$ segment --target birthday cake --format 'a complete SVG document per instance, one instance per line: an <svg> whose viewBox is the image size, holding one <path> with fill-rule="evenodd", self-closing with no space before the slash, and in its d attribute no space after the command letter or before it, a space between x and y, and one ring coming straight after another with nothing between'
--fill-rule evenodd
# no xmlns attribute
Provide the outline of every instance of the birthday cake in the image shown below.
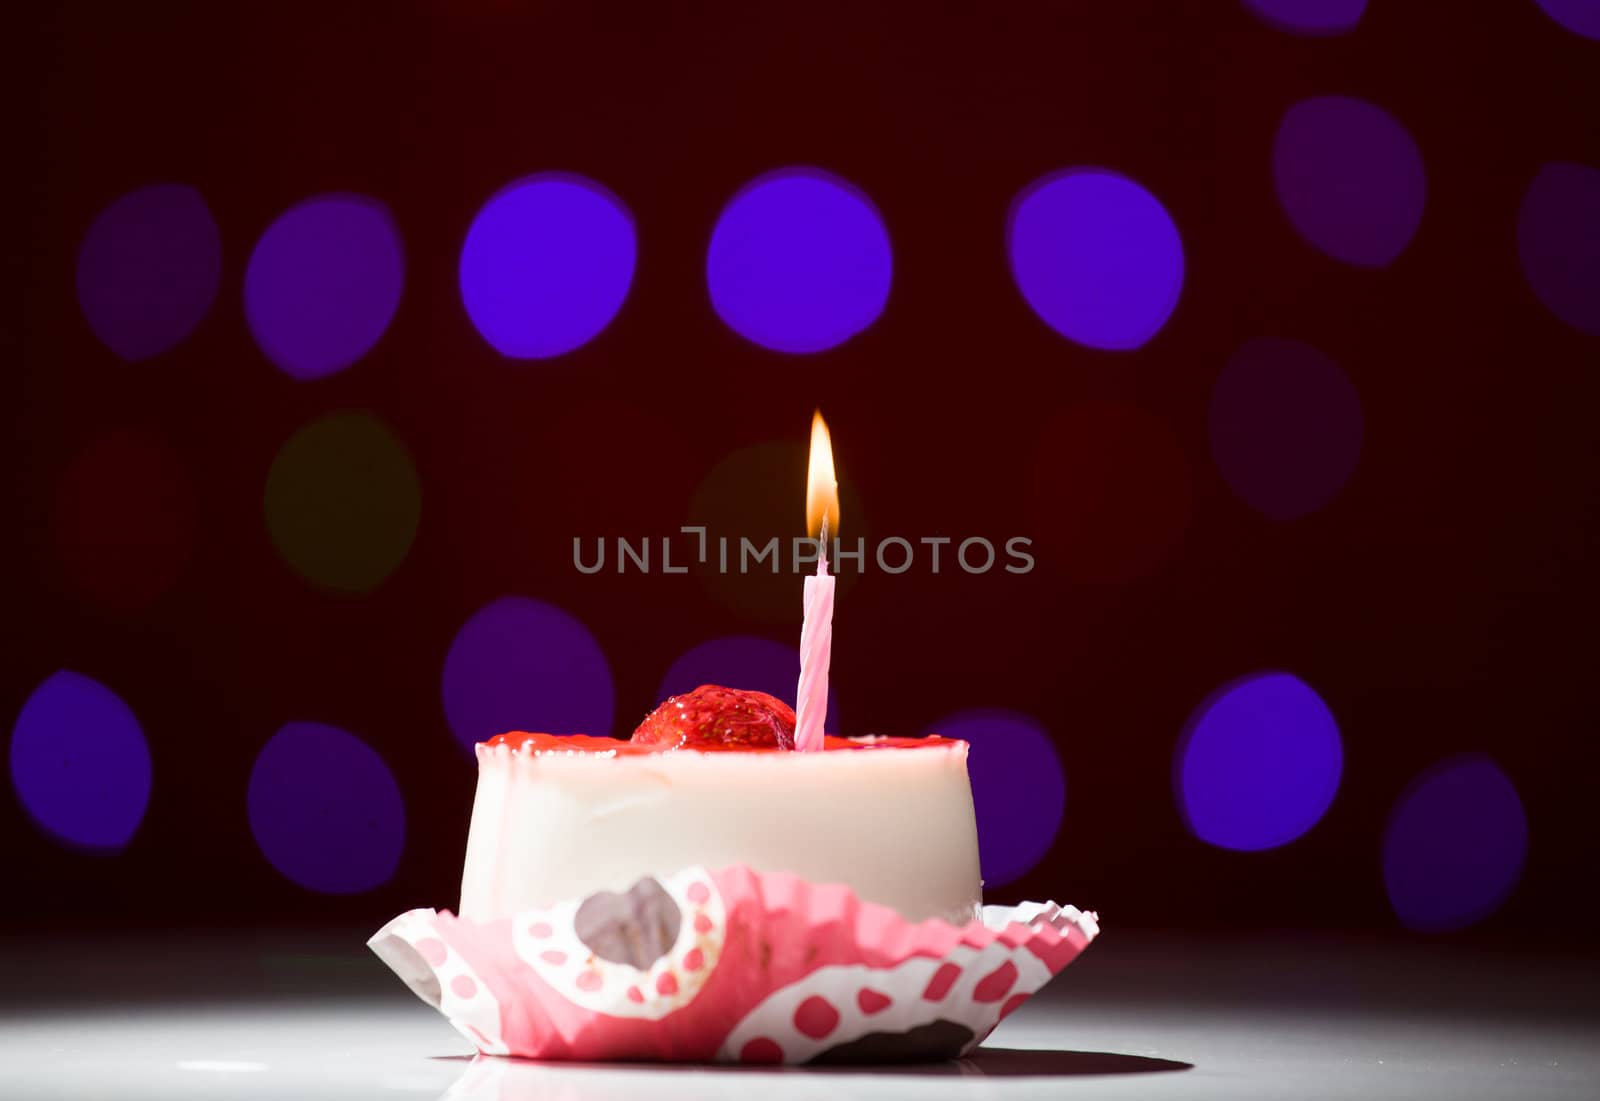
<svg viewBox="0 0 1600 1101"><path fill-rule="evenodd" d="M769 694L707 685L665 701L624 741L578 734L505 733L476 745L479 773L464 864L459 915L419 907L397 916L369 939L369 946L419 997L442 1013L483 1054L547 1059L775 1063L887 1062L952 1058L969 1052L1098 935L1097 915L1049 902L983 907L967 742L947 738L824 737L835 581L827 569L828 534L838 531L838 495L826 426L816 414L807 484L807 531L817 533L817 573L805 579L797 712Z"/></svg>
<svg viewBox="0 0 1600 1101"><path fill-rule="evenodd" d="M1095 938L1096 916L1050 902L981 907L977 841L965 742L942 738L831 738L798 750L793 710L767 694L706 686L663 703L627 740L513 732L478 744L479 780L469 833L459 914L417 908L394 918L368 944L418 996L441 1012L482 1054L546 1059L876 1063L951 1058L968 1052Z"/></svg>
<svg viewBox="0 0 1600 1101"><path fill-rule="evenodd" d="M794 752L794 713L786 704L764 693L705 686L662 703L625 742L600 737L507 733L477 745L479 776L464 865L460 916L473 921L489 921L601 891L620 892L648 877L663 877L691 864L790 873L812 882L845 884L861 899L890 907L911 922L937 918L959 925L977 917L981 898L976 830L965 742L942 738L826 738L823 752Z"/></svg>

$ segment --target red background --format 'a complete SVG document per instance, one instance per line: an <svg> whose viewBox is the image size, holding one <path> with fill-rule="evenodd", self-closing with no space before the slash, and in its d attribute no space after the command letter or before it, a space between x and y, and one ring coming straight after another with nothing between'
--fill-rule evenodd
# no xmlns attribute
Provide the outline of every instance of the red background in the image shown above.
<svg viewBox="0 0 1600 1101"><path fill-rule="evenodd" d="M1050 536L1030 496L1030 456L1075 402L1112 399L1139 408L1171 432L1187 466L1192 512L1176 546L1153 570L1122 584L1080 585L1045 557L1028 577L869 573L843 594L832 666L847 728L906 733L961 707L1010 706L1048 723L1068 775L1068 815L1052 855L1006 896L1070 898L1126 925L1391 925L1377 858L1388 806L1420 768L1454 751L1487 750L1519 786L1531 826L1525 881L1487 931L1582 929L1597 780L1593 544L1598 532L1597 344L1544 311L1516 266L1515 209L1539 165L1553 158L1600 164L1596 49L1523 2L1486 8L1374 3L1355 36L1297 40L1224 3L1026 3L985 6L520 4L503 1L419 6L143 5L21 9L22 119L11 139L20 323L9 364L8 515L14 518L1 704L13 716L36 684L61 666L102 678L140 716L155 759L152 804L135 842L115 858L62 850L0 798L11 924L379 921L411 905L452 905L474 773L443 721L438 679L449 639L472 611L505 592L550 599L584 620L604 645L617 685L619 730L644 714L671 659L705 637L748 632L794 638L792 625L742 619L689 577L577 575L571 537L666 534L687 521L697 482L730 450L775 439L803 442L812 406L821 405L871 535ZM860 186L882 210L895 250L895 283L880 321L840 349L800 359L760 350L719 323L704 288L704 249L722 202L759 172L797 162L821 165ZM454 285L458 249L473 212L503 183L545 168L582 172L621 195L638 223L640 260L628 303L601 337L544 364L503 361L471 328ZM1010 198L1044 172L1078 163L1116 167L1158 194L1182 232L1188 277L1165 329L1136 354L1102 354L1067 343L1032 315L1008 276L1002 231ZM1345 736L1345 780L1325 820L1296 844L1253 856L1212 849L1186 835L1172 798L1169 761L1186 715L1218 684L1261 667L1291 669L1318 689ZM244 259L265 225L300 197L339 189L387 202L405 239L408 279L396 319L372 353L340 375L307 385L278 373L249 339L240 304ZM266 471L281 441L312 418L347 407L376 410L409 446L422 478L422 524L407 562L367 598L315 592L275 557L261 514ZM1367 429L1360 467L1334 503L1289 525L1261 518L1232 496L1209 461L1204 427L1208 389L1233 348L1259 334L1303 338L1335 358L1360 390ZM351 899L311 896L275 874L251 841L242 798L251 760L274 729L295 718L336 723L380 747L407 797L408 850L392 883ZM1271 136L1290 103L1327 92L1369 97L1405 121L1427 162L1428 202L1417 237L1389 269L1348 269L1315 252L1289 228L1271 189ZM126 366L93 338L73 298L74 251L94 213L129 188L173 179L199 188L222 228L224 271L218 302L190 339L156 361ZM56 488L83 447L124 428L164 437L194 483L194 545L177 583L146 610L115 611L77 586L49 536ZM1138 453L1104 468L1138 495L1155 479Z"/></svg>

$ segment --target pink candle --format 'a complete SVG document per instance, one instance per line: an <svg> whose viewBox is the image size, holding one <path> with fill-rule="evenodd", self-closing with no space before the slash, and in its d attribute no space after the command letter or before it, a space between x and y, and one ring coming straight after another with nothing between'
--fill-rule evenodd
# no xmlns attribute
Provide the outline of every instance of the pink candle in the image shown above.
<svg viewBox="0 0 1600 1101"><path fill-rule="evenodd" d="M820 532L817 572L804 580L804 614L800 646L801 666L797 697L795 739L796 751L818 751L823 748L824 722L827 710L829 668L831 659L832 620L836 579L828 573L826 549L830 527L837 532L839 508L829 433L819 411L814 414L807 484L807 530Z"/></svg>

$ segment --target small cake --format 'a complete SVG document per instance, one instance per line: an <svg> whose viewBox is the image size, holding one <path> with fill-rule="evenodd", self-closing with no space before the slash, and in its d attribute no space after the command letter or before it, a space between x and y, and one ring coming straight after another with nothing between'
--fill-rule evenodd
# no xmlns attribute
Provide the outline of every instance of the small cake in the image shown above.
<svg viewBox="0 0 1600 1101"><path fill-rule="evenodd" d="M460 917L482 923L601 891L623 891L646 876L664 877L692 864L716 868L742 864L761 872L789 872L816 883L845 883L860 898L886 905L913 922L936 917L960 926L978 915L981 892L975 819L963 741L940 738L827 738L822 752L794 752L794 711L767 694L706 686L664 702L626 742L604 737L509 732L477 745L479 775L464 866Z"/></svg>

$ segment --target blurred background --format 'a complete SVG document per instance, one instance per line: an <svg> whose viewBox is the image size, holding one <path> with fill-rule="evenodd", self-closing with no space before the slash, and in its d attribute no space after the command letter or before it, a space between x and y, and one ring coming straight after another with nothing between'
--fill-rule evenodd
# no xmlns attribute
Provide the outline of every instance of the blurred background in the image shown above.
<svg viewBox="0 0 1600 1101"><path fill-rule="evenodd" d="M664 695L710 680L793 695L802 593L797 573L721 574L681 526L736 540L802 535L808 418L820 406L833 432L847 549L835 622L832 730L970 738L989 897L1071 900L1115 927L1352 929L1409 936L1562 938L1586 930L1600 705L1594 692L1600 373L1600 20L1583 0L1519 0L1473 7L1342 0L893 6L630 5L470 0L404 6L27 5L15 13L23 90L11 141L18 323L8 347L9 646L0 672L11 780L0 805L13 929L373 928L410 906L454 907L475 771L471 743L510 728L625 736ZM617 538L651 541L651 569L617 571ZM1000 551L992 569L968 573L954 555L971 538ZM891 574L873 553L891 536L909 543L910 568ZM1006 572L1011 538L1030 539L1031 571Z"/></svg>

